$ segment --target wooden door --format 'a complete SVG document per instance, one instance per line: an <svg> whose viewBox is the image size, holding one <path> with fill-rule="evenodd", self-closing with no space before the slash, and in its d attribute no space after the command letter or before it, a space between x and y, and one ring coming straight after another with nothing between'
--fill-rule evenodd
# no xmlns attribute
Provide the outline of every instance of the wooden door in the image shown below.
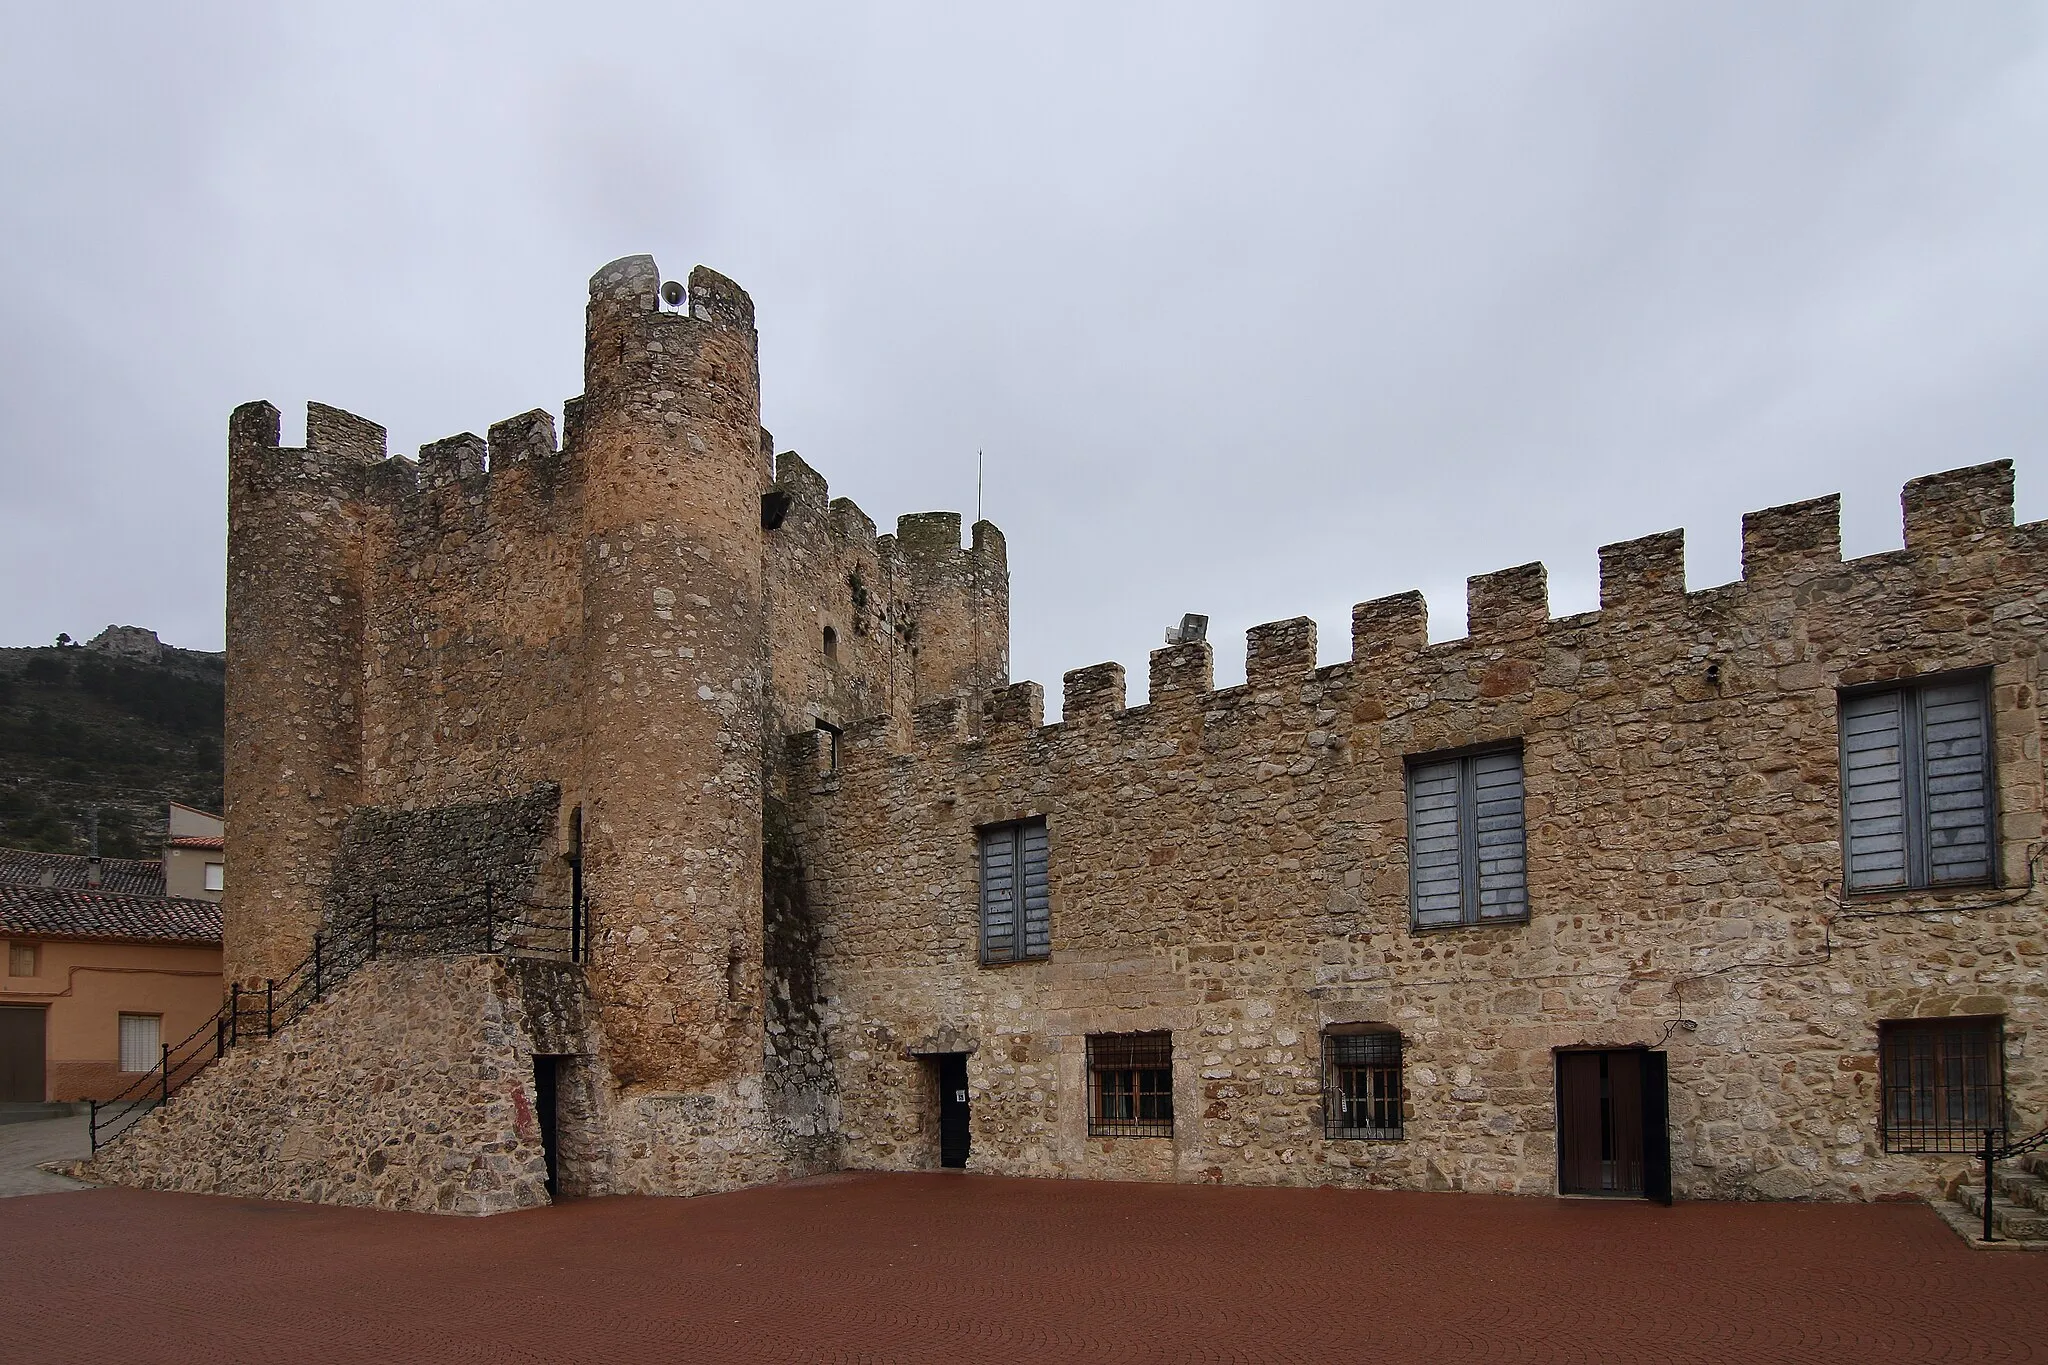
<svg viewBox="0 0 2048 1365"><path fill-rule="evenodd" d="M1638 1049L1599 1051L1573 1051L1557 1053L1557 1090L1559 1146L1559 1192L1565 1194L1641 1197L1646 1190L1644 1053Z"/></svg>
<svg viewBox="0 0 2048 1365"><path fill-rule="evenodd" d="M1597 1194L1602 1192L1602 1151L1604 1146L1601 1053L1581 1051L1557 1054L1559 1157L1559 1192L1565 1194Z"/></svg>
<svg viewBox="0 0 2048 1365"><path fill-rule="evenodd" d="M45 1050L45 1010L39 1006L0 1006L0 1102L43 1103L46 1099Z"/></svg>

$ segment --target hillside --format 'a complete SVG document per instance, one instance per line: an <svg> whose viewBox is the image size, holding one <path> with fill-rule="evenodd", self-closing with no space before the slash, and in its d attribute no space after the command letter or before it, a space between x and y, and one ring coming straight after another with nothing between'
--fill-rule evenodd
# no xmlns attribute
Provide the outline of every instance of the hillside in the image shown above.
<svg viewBox="0 0 2048 1365"><path fill-rule="evenodd" d="M88 811L99 808L101 854L111 857L156 857L163 837L166 802L173 800L217 812L221 809L225 655L161 647L151 631L112 627L91 644L0 649L0 846L70 853L87 852Z"/></svg>

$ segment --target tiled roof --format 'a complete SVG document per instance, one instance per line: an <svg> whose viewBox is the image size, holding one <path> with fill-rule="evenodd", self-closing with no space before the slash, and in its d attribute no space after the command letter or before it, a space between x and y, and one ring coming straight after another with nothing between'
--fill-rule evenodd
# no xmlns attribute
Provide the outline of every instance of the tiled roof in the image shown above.
<svg viewBox="0 0 2048 1365"><path fill-rule="evenodd" d="M0 885L0 933L26 936L140 940L219 944L221 940L221 908L215 903L193 899L128 895L60 887Z"/></svg>
<svg viewBox="0 0 2048 1365"><path fill-rule="evenodd" d="M179 836L170 838L166 841L168 846L177 848L211 850L220 850L224 848L224 840L222 836Z"/></svg>
<svg viewBox="0 0 2048 1365"><path fill-rule="evenodd" d="M88 857L0 848L0 885L38 887L48 878L50 885L60 888L89 889ZM129 895L163 897L166 889L161 860L102 858L100 891Z"/></svg>

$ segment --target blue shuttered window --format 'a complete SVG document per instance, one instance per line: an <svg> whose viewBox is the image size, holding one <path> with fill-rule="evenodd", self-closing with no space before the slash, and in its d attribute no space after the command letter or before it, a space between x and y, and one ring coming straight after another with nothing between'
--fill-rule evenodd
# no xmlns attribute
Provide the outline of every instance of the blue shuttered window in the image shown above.
<svg viewBox="0 0 2048 1365"><path fill-rule="evenodd" d="M1986 679L1978 676L1845 695L1840 706L1845 876L1850 892L1988 882L1994 877L1992 773Z"/></svg>
<svg viewBox="0 0 2048 1365"><path fill-rule="evenodd" d="M1408 770L1409 860L1413 924L1418 929L1527 919L1528 912L1525 857L1523 759L1518 748L1412 762Z"/></svg>
<svg viewBox="0 0 2048 1365"><path fill-rule="evenodd" d="M980 912L981 960L987 964L1049 957L1049 865L1046 821L1037 819L984 828L980 833Z"/></svg>

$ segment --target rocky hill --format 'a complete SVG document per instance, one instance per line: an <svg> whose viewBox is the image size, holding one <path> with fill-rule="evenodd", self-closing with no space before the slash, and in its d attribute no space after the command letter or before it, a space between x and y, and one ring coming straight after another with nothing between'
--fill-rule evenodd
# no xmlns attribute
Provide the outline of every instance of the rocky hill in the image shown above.
<svg viewBox="0 0 2048 1365"><path fill-rule="evenodd" d="M225 655L164 647L153 632L135 627L111 627L86 645L61 637L54 647L0 648L0 847L86 853L90 811L98 810L101 854L110 857L155 857L163 836L167 800L218 812L221 808Z"/></svg>

